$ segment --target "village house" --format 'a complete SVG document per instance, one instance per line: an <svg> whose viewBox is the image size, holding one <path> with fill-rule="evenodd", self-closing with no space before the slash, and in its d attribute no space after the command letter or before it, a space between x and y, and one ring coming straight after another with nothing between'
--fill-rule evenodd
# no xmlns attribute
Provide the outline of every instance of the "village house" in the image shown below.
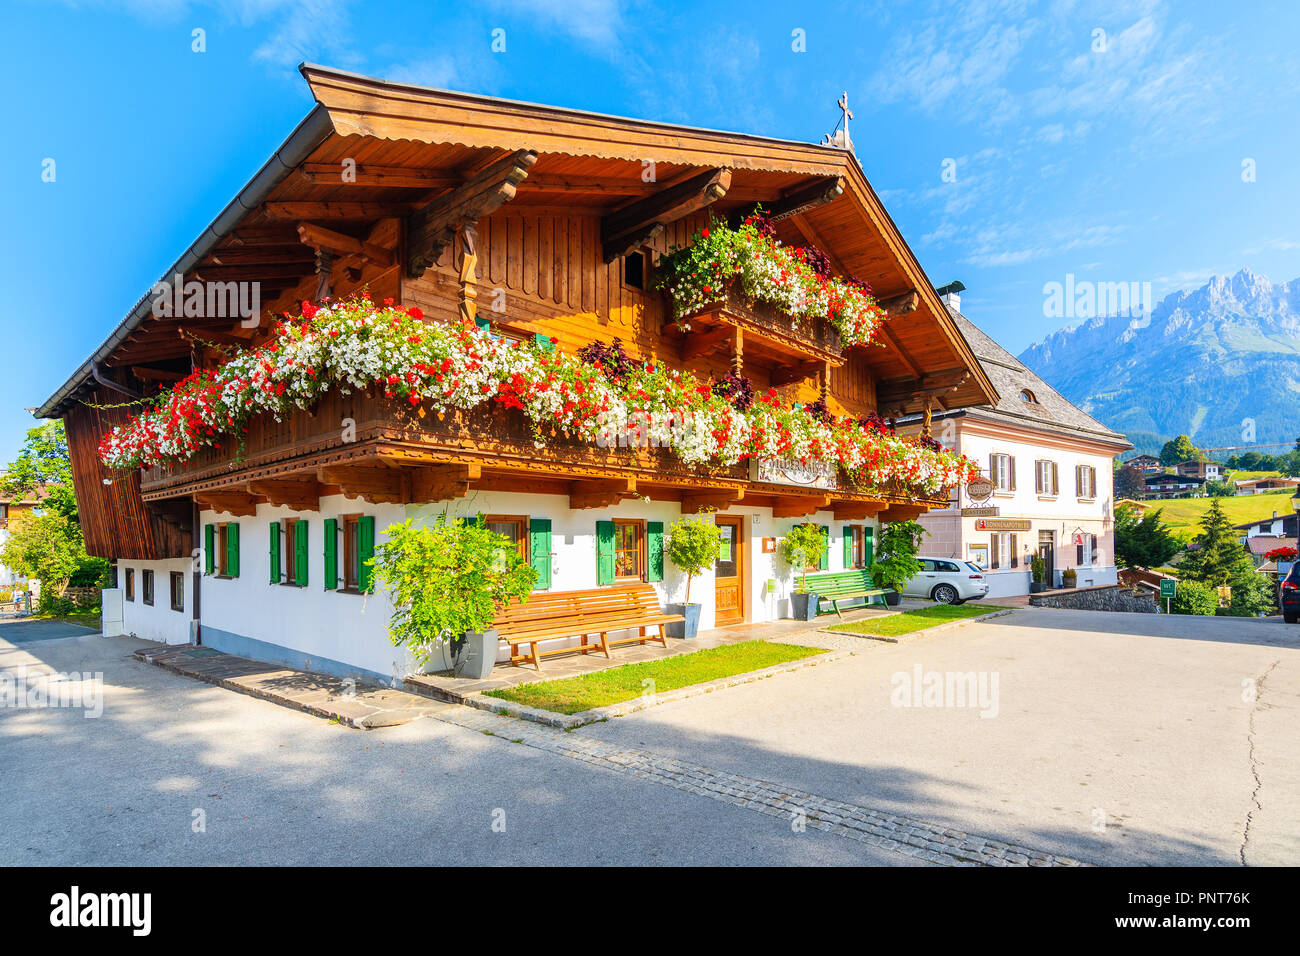
<svg viewBox="0 0 1300 956"><path fill-rule="evenodd" d="M1201 478L1205 481L1219 481L1221 466L1217 463L1198 460L1188 460L1175 465L1175 473L1181 476L1189 476Z"/></svg>
<svg viewBox="0 0 1300 956"><path fill-rule="evenodd" d="M1122 463L1133 466L1145 473L1157 473L1163 471L1164 467L1158 457L1143 454L1135 456Z"/></svg>
<svg viewBox="0 0 1300 956"><path fill-rule="evenodd" d="M829 545L823 568L866 567L882 522L911 519L946 504L965 467L925 435L895 439L879 416L1000 403L1000 396L848 149L695 129L388 83L320 67L302 67L317 105L183 256L162 273L162 283L258 283L263 320L175 307L171 295L144 297L37 413L65 419L87 547L115 561L123 632L170 643L198 642L227 652L318 670L390 679L408 672L413 662L387 641L388 598L368 592L368 559L393 522L482 515L536 568L540 591L650 586L660 604L682 600L684 577L663 555L665 529L682 515L701 515L721 528L726 547L714 568L692 584L703 628L773 620L789 613L792 570L781 563L776 544L797 522L817 525ZM363 290L459 343L467 353L526 357L530 370L551 369L595 345L612 356L616 340L643 375L691 373L711 397L752 392L800 429L831 420L885 453L873 469L780 458L688 460L685 449L642 442L633 423L616 422L620 440L595 443L569 426L530 423L514 394L531 394L540 372L482 385L483 402L440 409L431 368L325 391L310 407L252 415L245 433L224 436L182 456L138 459L146 442L124 406L200 371L211 375L228 353L277 345L276 319L306 300L344 299ZM832 275L850 301L869 302L848 277L869 282L875 301L861 338L825 318L800 317L712 289L679 325L671 298L653 285L671 250L705 240L708 227L738 229L761 202L780 242ZM1050 526L1071 557L1070 536L1082 532L1095 562L1106 533L1100 510L1109 499L1109 455L1123 440L1086 423L1057 432L1063 497L1072 507ZM613 390L613 364L582 359L604 375L594 387ZM264 382L286 373L264 350ZM1087 486L1068 484L1074 465L1087 466ZM1033 416L1009 417L1030 436ZM554 415L575 414L576 393ZM469 368L445 360L449 378Z"/></svg>
<svg viewBox="0 0 1300 956"><path fill-rule="evenodd" d="M1144 478L1144 490L1141 497L1146 500L1175 498L1203 497L1206 481L1203 477L1164 473L1149 475Z"/></svg>
<svg viewBox="0 0 1300 956"><path fill-rule="evenodd" d="M11 537L11 529L16 521L20 521L24 515L30 515L38 510L44 493L39 489L33 493L0 497L0 551ZM0 562L0 589L11 592L16 586L23 587L27 581Z"/></svg>
<svg viewBox="0 0 1300 956"><path fill-rule="evenodd" d="M1076 586L1116 584L1113 538L1113 458L1133 447L1126 439L1074 406L960 313L960 296L952 291L943 296L949 312L1000 395L997 403L940 411L930 417L936 438L979 463L988 484L953 489L946 508L933 508L918 519L928 532L921 549L924 554L966 560L986 569L990 599L1029 593L1031 556L1038 553L1045 562L1045 584L1058 587L1067 568L1077 570ZM923 420L912 416L907 430L923 428Z"/></svg>
<svg viewBox="0 0 1300 956"><path fill-rule="evenodd" d="M1260 494L1275 491L1294 491L1300 484L1300 478L1281 476L1268 476L1251 479L1243 479L1234 481L1234 494L1238 496Z"/></svg>

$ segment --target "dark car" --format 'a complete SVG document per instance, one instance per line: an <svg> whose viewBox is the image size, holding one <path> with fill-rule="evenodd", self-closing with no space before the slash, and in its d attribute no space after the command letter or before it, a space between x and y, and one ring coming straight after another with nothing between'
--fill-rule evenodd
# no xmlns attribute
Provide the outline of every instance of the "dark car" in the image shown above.
<svg viewBox="0 0 1300 956"><path fill-rule="evenodd" d="M1297 560L1281 583L1281 610L1286 623L1297 623L1300 619L1300 561Z"/></svg>

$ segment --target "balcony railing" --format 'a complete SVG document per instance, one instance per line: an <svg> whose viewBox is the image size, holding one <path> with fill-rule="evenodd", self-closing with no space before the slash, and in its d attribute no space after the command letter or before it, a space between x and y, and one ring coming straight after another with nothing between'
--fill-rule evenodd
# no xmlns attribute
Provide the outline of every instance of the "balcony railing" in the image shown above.
<svg viewBox="0 0 1300 956"><path fill-rule="evenodd" d="M728 325L742 329L746 359L764 356L778 363L791 358L812 359L838 366L844 363L845 357L840 334L827 318L796 318L767 302L748 300L737 284L733 282L728 285L728 296L724 302L716 303L683 317L682 321L691 327L690 335L699 334L713 327Z"/></svg>

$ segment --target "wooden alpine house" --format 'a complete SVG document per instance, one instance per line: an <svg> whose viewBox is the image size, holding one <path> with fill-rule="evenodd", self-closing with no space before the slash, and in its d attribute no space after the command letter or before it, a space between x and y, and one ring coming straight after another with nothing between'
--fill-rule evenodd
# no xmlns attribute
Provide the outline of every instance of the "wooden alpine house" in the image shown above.
<svg viewBox="0 0 1300 956"><path fill-rule="evenodd" d="M702 604L701 629L788 617L793 578L776 545L796 522L819 525L828 542L825 571L866 567L881 522L908 519L949 503L949 487L921 489L895 478L852 481L842 469L750 457L728 464L690 463L669 448L619 442L603 447L557 428L539 432L519 409L496 402L445 411L388 396L382 382L354 390L330 389L308 408L251 417L244 433L222 436L186 458L129 469L109 468L100 452L104 436L184 377L273 341L282 315L361 293L415 313L428 325L455 325L570 355L617 342L630 361L691 374L702 383L748 379L755 394L887 430L893 416L996 403L998 396L850 151L843 148L681 127L391 83L306 64L300 69L317 104L277 151L159 281L183 288L258 289L260 312L188 307L183 298L147 294L37 414L65 419L87 548L116 562L125 633L172 643L196 641L236 654L325 671L393 680L414 666L385 636L389 609L384 594L367 594L367 560L391 523L478 515L515 542L538 572L538 590L555 592L651 585L663 606L682 599L685 578L662 555L666 528L686 514L717 522L726 542L712 574L694 581L691 598ZM798 317L736 290L683 316L659 281L672 250L690 247L709 228L739 228L758 206L781 247L819 249L832 276L866 282L883 319L864 345L825 317Z"/></svg>

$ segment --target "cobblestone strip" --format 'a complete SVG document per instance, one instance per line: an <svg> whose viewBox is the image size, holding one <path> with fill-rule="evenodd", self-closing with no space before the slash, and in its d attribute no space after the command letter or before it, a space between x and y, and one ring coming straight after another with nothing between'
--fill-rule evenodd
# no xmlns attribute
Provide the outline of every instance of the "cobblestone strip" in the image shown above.
<svg viewBox="0 0 1300 956"><path fill-rule="evenodd" d="M792 821L802 815L806 826L946 866L1080 866L1077 860L919 820L911 817L850 804L787 787L710 768L642 750L619 747L604 741L524 721L450 705L432 715L437 719L641 779Z"/></svg>

